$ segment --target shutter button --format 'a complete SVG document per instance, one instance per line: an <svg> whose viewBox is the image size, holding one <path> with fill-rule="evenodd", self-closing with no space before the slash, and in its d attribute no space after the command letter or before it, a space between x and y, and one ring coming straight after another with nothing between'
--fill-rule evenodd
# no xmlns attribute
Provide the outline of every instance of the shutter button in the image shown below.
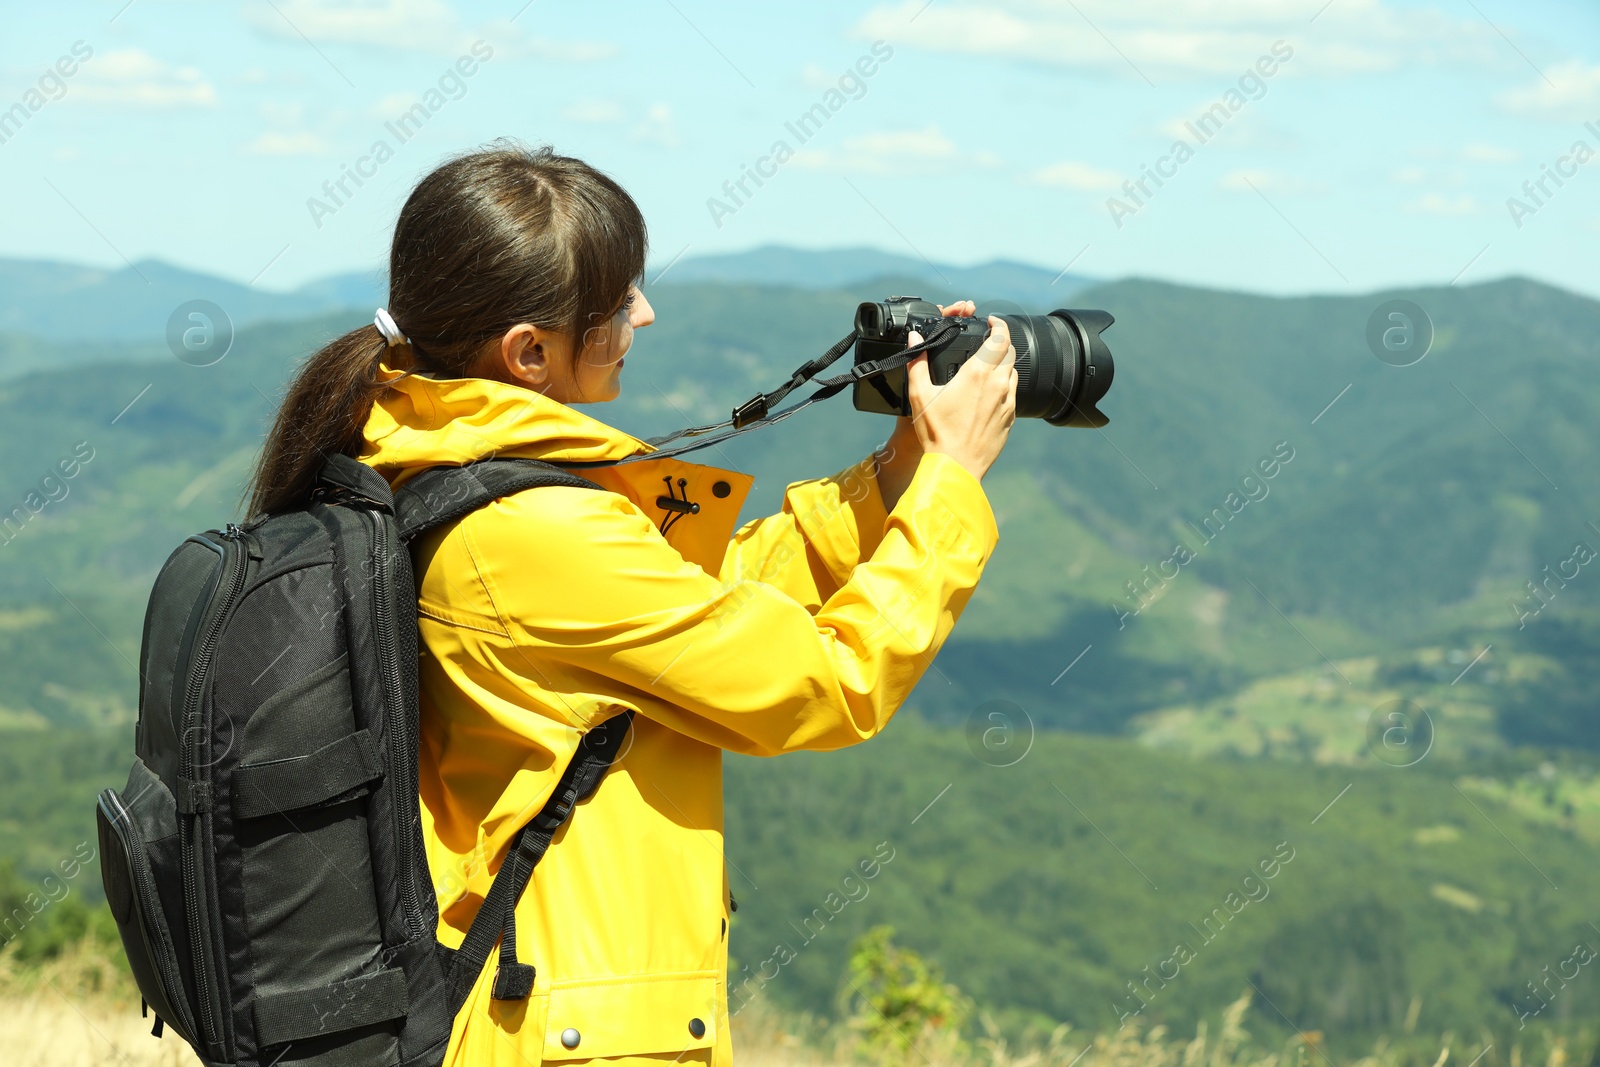
<svg viewBox="0 0 1600 1067"><path fill-rule="evenodd" d="M581 1036L578 1030L571 1028L566 1028L561 1035L561 1042L564 1048L569 1050L574 1049L580 1044Z"/></svg>
<svg viewBox="0 0 1600 1067"><path fill-rule="evenodd" d="M689 1030L691 1034L695 1039L699 1039L703 1037L706 1031L706 1027L703 1021L699 1018L692 1018L689 1023Z"/></svg>
<svg viewBox="0 0 1600 1067"><path fill-rule="evenodd" d="M718 480L712 486L713 495L718 498L725 498L731 493L731 486L725 481Z"/></svg>

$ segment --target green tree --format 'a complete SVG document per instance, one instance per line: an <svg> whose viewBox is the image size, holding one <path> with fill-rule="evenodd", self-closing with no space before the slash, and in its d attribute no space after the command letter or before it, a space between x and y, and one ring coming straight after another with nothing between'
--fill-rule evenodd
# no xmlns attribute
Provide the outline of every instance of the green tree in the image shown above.
<svg viewBox="0 0 1600 1067"><path fill-rule="evenodd" d="M960 1032L971 1010L971 1003L955 985L945 982L938 964L923 959L916 951L893 944L893 927L877 925L854 942L839 999L849 1027L860 1035L859 1051L876 1061L901 1062L912 1049L935 1045L954 1050L961 1047Z"/></svg>

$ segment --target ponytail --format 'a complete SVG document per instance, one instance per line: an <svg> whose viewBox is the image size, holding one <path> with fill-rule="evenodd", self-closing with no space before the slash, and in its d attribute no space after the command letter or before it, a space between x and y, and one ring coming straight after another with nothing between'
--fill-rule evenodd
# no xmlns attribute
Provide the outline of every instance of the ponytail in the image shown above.
<svg viewBox="0 0 1600 1067"><path fill-rule="evenodd" d="M358 456L363 440L362 432L375 399L388 385L377 381L378 363L390 346L375 326L370 324L335 338L308 359L288 388L260 456L249 489L248 516L265 516L304 505L327 458L336 453Z"/></svg>
<svg viewBox="0 0 1600 1067"><path fill-rule="evenodd" d="M392 383L377 381L379 364L389 353L412 373L421 366L452 377L475 377L485 351L514 325L528 323L580 338L589 327L614 315L643 269L648 242L643 218L632 198L612 179L577 159L503 140L491 148L457 156L425 176L408 197L397 222L390 254L388 307L407 341L391 346L375 325L366 325L333 340L308 359L288 388L246 491L250 518L303 507L327 458L336 453L358 457L372 406Z"/></svg>

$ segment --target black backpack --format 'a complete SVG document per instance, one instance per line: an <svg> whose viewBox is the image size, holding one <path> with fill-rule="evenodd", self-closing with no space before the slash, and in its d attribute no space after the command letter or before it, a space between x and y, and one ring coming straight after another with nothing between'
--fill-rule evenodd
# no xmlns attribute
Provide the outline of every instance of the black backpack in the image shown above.
<svg viewBox="0 0 1600 1067"><path fill-rule="evenodd" d="M157 1036L171 1026L208 1065L336 1064L357 1067L440 1064L454 1018L498 941L497 999L526 999L535 969L517 960L511 911L555 831L598 785L628 735L631 711L588 731L546 806L517 834L460 951L436 942L437 902L421 836L418 788L417 600L408 544L417 536L511 493L538 486L600 487L565 470L533 460L493 459L424 471L392 494L384 478L362 462L335 454L305 508L190 537L171 554L155 581L143 627L136 755L125 790L100 793L97 816L105 894Z"/></svg>

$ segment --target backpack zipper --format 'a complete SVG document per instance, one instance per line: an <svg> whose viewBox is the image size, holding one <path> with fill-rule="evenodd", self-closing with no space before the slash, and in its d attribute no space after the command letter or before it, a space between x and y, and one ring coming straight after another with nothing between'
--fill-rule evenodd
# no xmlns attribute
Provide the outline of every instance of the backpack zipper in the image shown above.
<svg viewBox="0 0 1600 1067"><path fill-rule="evenodd" d="M390 741L387 747L389 780L393 785L392 802L401 861L400 889L403 919L408 940L419 932L422 926L416 882L418 871L418 845L411 820L407 817L418 794L417 770L414 758L407 759L406 754L417 751L416 727L408 714L400 665L393 641L394 621L393 597L387 580L390 550L387 525L382 514L375 510L366 510L374 529L373 542L378 565L373 568L374 611L377 619L377 639Z"/></svg>
<svg viewBox="0 0 1600 1067"><path fill-rule="evenodd" d="M209 1044L221 1047L226 1056L223 1034L229 1020L222 1017L221 981L212 951L211 926L202 910L209 912L209 901L200 882L202 871L209 873L214 854L204 830L210 814L206 812L193 812L185 819L189 854L183 866L186 909L196 979L202 1039ZM221 623L242 587L246 568L238 558L243 548L238 528L231 525L222 534L227 546L219 546L202 536L194 538L220 554L220 566L229 585L196 654L192 657L185 690L184 737L198 736L199 742L186 746L190 757L185 776L187 781L200 782L202 769L199 754L201 743L209 747L211 722L199 723L202 697L211 662L221 634Z"/></svg>

